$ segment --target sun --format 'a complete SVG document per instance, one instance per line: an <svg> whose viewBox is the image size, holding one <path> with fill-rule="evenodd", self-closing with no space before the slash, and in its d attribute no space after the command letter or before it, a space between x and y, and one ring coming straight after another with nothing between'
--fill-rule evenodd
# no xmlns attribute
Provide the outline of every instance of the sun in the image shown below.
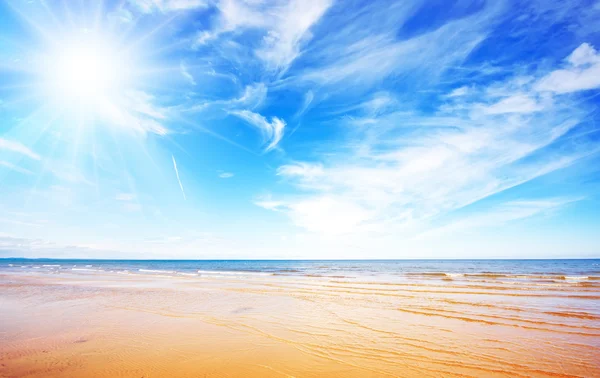
<svg viewBox="0 0 600 378"><path fill-rule="evenodd" d="M53 66L51 74L53 83L60 92L70 97L82 97L87 98L102 94L118 83L119 68L111 54L91 46L75 46L60 52L57 56Z"/></svg>
<svg viewBox="0 0 600 378"><path fill-rule="evenodd" d="M67 27L63 29L48 29L40 43L32 48L30 58L31 66L24 69L29 75L27 85L28 94L25 99L39 105L39 112L48 112L52 127L56 129L67 130L78 137L85 134L94 135L98 132L128 131L142 136L149 132L164 135L166 129L158 122L164 117L158 107L153 104L154 97L145 91L162 89L151 56L155 48L148 35L127 34L114 29L109 25L104 25L99 21L97 25Z"/></svg>
<svg viewBox="0 0 600 378"><path fill-rule="evenodd" d="M66 39L59 44L54 45L45 55L45 63L42 72L45 93L55 102L60 102L64 105L78 107L82 105L97 105L108 100L128 85L130 77L130 61L128 54L114 47L114 43L100 36L83 33L75 38Z"/></svg>

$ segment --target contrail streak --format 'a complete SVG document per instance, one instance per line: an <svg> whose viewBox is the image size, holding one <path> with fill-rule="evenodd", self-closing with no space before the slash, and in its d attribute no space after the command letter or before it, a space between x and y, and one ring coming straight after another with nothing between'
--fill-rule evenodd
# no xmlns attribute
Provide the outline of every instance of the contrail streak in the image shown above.
<svg viewBox="0 0 600 378"><path fill-rule="evenodd" d="M176 161L173 155L172 154L172 159L174 168L179 185L185 201L186 200L187 200L186 196L182 183L180 179Z"/></svg>

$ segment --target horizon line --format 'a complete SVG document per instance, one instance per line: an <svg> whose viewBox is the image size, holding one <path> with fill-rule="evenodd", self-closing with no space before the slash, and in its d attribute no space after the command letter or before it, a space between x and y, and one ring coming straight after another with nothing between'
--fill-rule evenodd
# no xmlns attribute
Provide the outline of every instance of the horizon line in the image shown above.
<svg viewBox="0 0 600 378"><path fill-rule="evenodd" d="M388 259L292 259L234 259L146 259L122 258L79 258L41 257L37 258L33 257L0 257L0 260L56 260L75 261L79 260L92 261L194 261L198 262L209 261L540 261L563 260L600 260L600 257L580 257L558 258L410 258Z"/></svg>

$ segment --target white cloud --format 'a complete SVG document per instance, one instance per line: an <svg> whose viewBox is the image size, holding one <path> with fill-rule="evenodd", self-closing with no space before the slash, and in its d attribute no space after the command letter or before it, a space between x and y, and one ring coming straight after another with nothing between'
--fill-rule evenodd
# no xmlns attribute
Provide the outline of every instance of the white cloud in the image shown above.
<svg viewBox="0 0 600 378"><path fill-rule="evenodd" d="M256 52L259 57L265 61L272 67L278 69L284 69L290 65L299 55L301 42L310 38L309 29L322 17L325 12L332 4L332 0L292 0L279 12L275 13L276 23L268 32L266 37L264 38L262 47Z"/></svg>
<svg viewBox="0 0 600 378"><path fill-rule="evenodd" d="M300 118L310 107L314 99L314 92L310 90L304 95L303 105L302 103L302 105L299 109L294 116L294 118Z"/></svg>
<svg viewBox="0 0 600 378"><path fill-rule="evenodd" d="M13 164L9 162L4 161L0 161L0 167L4 167L13 171L18 172L24 174L31 175L34 173L31 171Z"/></svg>
<svg viewBox="0 0 600 378"><path fill-rule="evenodd" d="M221 18L219 24L214 31L202 31L198 36L195 42L196 47L218 37L220 34L241 29L260 29L265 30L266 34L259 47L255 50L256 55L266 63L269 68L284 71L300 54L301 44L311 38L310 29L323 15L332 4L332 0L294 0L288 1L276 0L268 2L245 0L223 0L218 3Z"/></svg>
<svg viewBox="0 0 600 378"><path fill-rule="evenodd" d="M385 113L389 109L393 108L397 106L397 101L394 96L389 93L385 92L379 92L375 93L371 99L362 103L361 106L366 113L372 115L376 115L381 113Z"/></svg>
<svg viewBox="0 0 600 378"><path fill-rule="evenodd" d="M129 0L129 2L136 6L141 12L146 13L150 13L158 11L164 12L195 9L207 7L208 3L206 0Z"/></svg>
<svg viewBox="0 0 600 378"><path fill-rule="evenodd" d="M135 194L129 193L120 193L115 196L115 198L116 200L121 201L132 201L136 199L136 198Z"/></svg>
<svg viewBox="0 0 600 378"><path fill-rule="evenodd" d="M586 114L566 97L550 106L531 87L535 81L510 78L485 87L471 88L473 95L452 97L451 105L444 104L430 115L395 111L372 115L367 109L368 127L354 128L349 132L347 142L326 154L316 163L298 162L281 166L277 172L306 193L291 198L283 196L259 205L285 213L296 225L311 231L327 234L384 232L398 235L413 232L428 225L433 219L572 164L579 159L599 151L592 142L582 140L572 143L565 142L558 148L551 147L576 126ZM352 124L362 120L353 118Z"/></svg>
<svg viewBox="0 0 600 378"><path fill-rule="evenodd" d="M34 152L28 147L18 142L6 139L0 138L0 150L3 150L17 153L28 157L35 160L41 160L41 158L38 154Z"/></svg>
<svg viewBox="0 0 600 378"><path fill-rule="evenodd" d="M259 114L247 110L235 111L230 113L243 119L247 122L261 131L264 140L267 145L264 151L269 151L276 147L283 135L286 124L284 121L276 117L272 117L271 122L267 121L265 117Z"/></svg>
<svg viewBox="0 0 600 378"><path fill-rule="evenodd" d="M288 210L293 222L298 226L307 230L326 234L335 235L357 231L358 227L364 228L373 215L370 211L359 205L354 201L348 201L338 196L330 195L318 196L288 204Z"/></svg>
<svg viewBox="0 0 600 378"><path fill-rule="evenodd" d="M469 232L476 231L481 228L494 227L499 227L507 223L528 218L552 211L571 203L582 200L584 198L546 198L544 199L520 200L506 202L496 206L467 216L443 226L430 230L416 236L419 239L434 237L438 237L444 234L450 234L458 232Z"/></svg>
<svg viewBox="0 0 600 378"><path fill-rule="evenodd" d="M593 64L600 63L600 56L593 46L592 46L587 43L583 43L578 47L565 59L575 67L583 66L589 64Z"/></svg>
<svg viewBox="0 0 600 378"><path fill-rule="evenodd" d="M192 48L196 49L212 40L212 39L217 38L219 33L217 32L202 31L198 32L192 44Z"/></svg>
<svg viewBox="0 0 600 378"><path fill-rule="evenodd" d="M158 121L164 121L167 117L165 113L166 110L158 106L154 105L154 97L142 91L132 91L125 92L118 103L114 103L106 101L99 106L99 114L113 125L117 126L125 130L132 131L144 136L149 133L160 135L165 135L170 131Z"/></svg>
<svg viewBox="0 0 600 378"><path fill-rule="evenodd" d="M46 162L45 167L48 171L52 172L53 175L59 179L70 183L81 184L92 186L96 185L94 183L87 179L86 175L75 165L71 163L58 160L51 160Z"/></svg>
<svg viewBox="0 0 600 378"><path fill-rule="evenodd" d="M223 172L218 175L221 178L226 179L234 177L234 174L230 172Z"/></svg>
<svg viewBox="0 0 600 378"><path fill-rule="evenodd" d="M375 3L368 5L350 22L338 25L341 29L320 41L313 55L309 60L312 64L299 76L300 80L331 86L340 84L345 90L349 86L371 86L382 81L387 77L404 75L406 81L419 76L421 85L436 80L447 68L460 64L485 38L494 18L499 12L502 5L489 3L485 8L471 16L449 22L435 29L408 39L398 39L398 27L402 25L413 15L418 4L409 2L383 6ZM373 24L372 19L380 20L380 24Z"/></svg>
<svg viewBox="0 0 600 378"><path fill-rule="evenodd" d="M110 22L114 24L129 24L133 22L134 20L133 13L128 10L124 8L121 8L113 12L107 13L107 17Z"/></svg>
<svg viewBox="0 0 600 378"><path fill-rule="evenodd" d="M487 114L523 113L530 113L542 110L543 106L530 96L521 94L516 94L504 99L503 99L496 103L487 107L482 108L483 112Z"/></svg>
<svg viewBox="0 0 600 378"><path fill-rule="evenodd" d="M222 110L229 111L247 109L254 109L260 106L264 101L267 95L268 90L266 85L261 82L247 85L239 96L228 100L216 100L190 106L183 108L182 111L187 112L193 112Z"/></svg>
<svg viewBox="0 0 600 378"><path fill-rule="evenodd" d="M463 86L455 89L446 96L450 97L459 97L467 95L469 92L469 87L465 86Z"/></svg>
<svg viewBox="0 0 600 378"><path fill-rule="evenodd" d="M267 93L267 86L263 83L259 82L251 85L246 86L244 91L242 95L238 98L231 101L231 105L243 107L252 109L258 107L265 100Z"/></svg>
<svg viewBox="0 0 600 378"><path fill-rule="evenodd" d="M600 87L600 54L589 44L583 43L566 58L567 64L566 68L553 71L539 81L536 86L536 90L554 92L560 94L592 89Z"/></svg>
<svg viewBox="0 0 600 378"><path fill-rule="evenodd" d="M181 62L180 63L180 71L182 75L191 85L195 86L196 84L196 82L194 78L189 72L186 66L183 61Z"/></svg>
<svg viewBox="0 0 600 378"><path fill-rule="evenodd" d="M324 175L324 170L322 164L311 164L303 162L298 163L280 166L277 170L277 175L286 176L291 177L296 176L300 177L305 180L312 180L319 177Z"/></svg>
<svg viewBox="0 0 600 378"><path fill-rule="evenodd" d="M265 209L273 211L279 211L286 207L286 203L282 201L275 201L268 199L261 199L263 200L258 200L254 202L254 204Z"/></svg>
<svg viewBox="0 0 600 378"><path fill-rule="evenodd" d="M165 110L153 104L155 97L145 92L137 90L132 90L125 93L125 102L124 107L131 109L140 114L156 119L166 119Z"/></svg>

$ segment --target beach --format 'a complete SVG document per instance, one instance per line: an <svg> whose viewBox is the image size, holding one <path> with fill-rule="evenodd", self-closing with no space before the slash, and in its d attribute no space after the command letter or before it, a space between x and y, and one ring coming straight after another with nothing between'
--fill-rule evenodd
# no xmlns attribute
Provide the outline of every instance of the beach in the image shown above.
<svg viewBox="0 0 600 378"><path fill-rule="evenodd" d="M295 262L243 270L236 264L206 265L199 263L138 265L134 263L55 262L6 261L0 265L0 377L450 377L600 377L600 274L597 259L566 268L559 264L522 268L520 273L513 266L460 267L439 265L390 269L376 264L317 262L303 265Z"/></svg>

